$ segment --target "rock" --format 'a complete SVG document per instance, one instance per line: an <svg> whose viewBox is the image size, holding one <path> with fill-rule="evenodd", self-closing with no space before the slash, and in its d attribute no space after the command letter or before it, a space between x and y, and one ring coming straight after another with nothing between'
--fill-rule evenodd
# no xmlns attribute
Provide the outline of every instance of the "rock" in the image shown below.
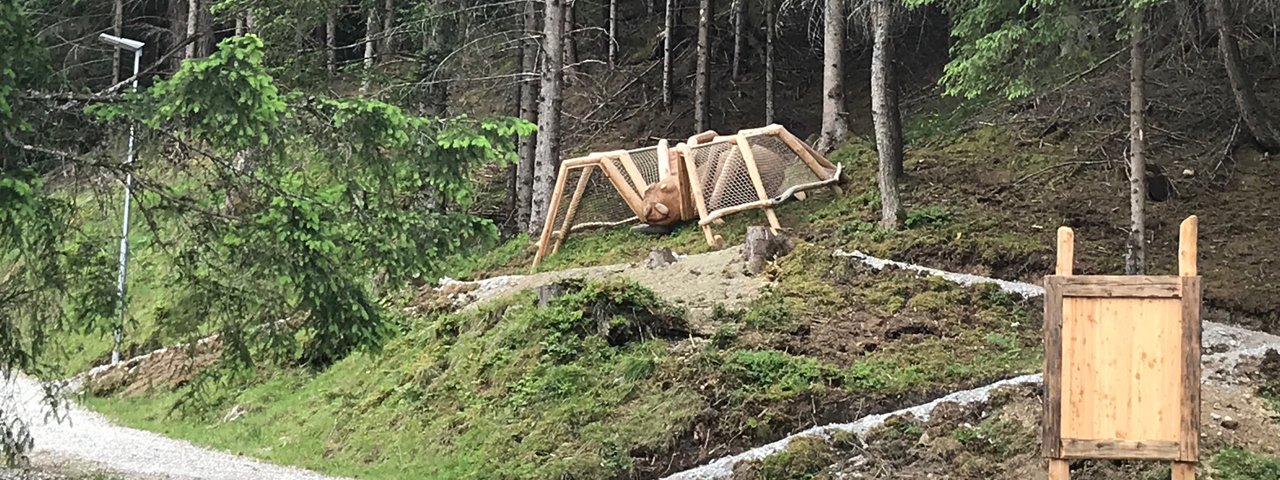
<svg viewBox="0 0 1280 480"><path fill-rule="evenodd" d="M248 413L250 410L242 405L237 404L225 414L221 421L224 423L229 423L238 420Z"/></svg>
<svg viewBox="0 0 1280 480"><path fill-rule="evenodd" d="M535 290L537 296L539 308L548 306L551 300L561 297L567 293L567 287L560 283L553 283L537 287Z"/></svg>
<svg viewBox="0 0 1280 480"><path fill-rule="evenodd" d="M1211 413L1211 419L1216 422L1222 420L1222 416L1216 413Z"/></svg>
<svg viewBox="0 0 1280 480"><path fill-rule="evenodd" d="M678 259L674 253L668 248L662 247L664 248L655 248L651 249L649 256L645 264L647 268L652 269L664 267L678 261Z"/></svg>
<svg viewBox="0 0 1280 480"><path fill-rule="evenodd" d="M1219 425L1228 430L1236 430L1240 425L1238 421L1230 417L1224 417Z"/></svg>
<svg viewBox="0 0 1280 480"><path fill-rule="evenodd" d="M1196 173L1195 169L1189 168L1185 168L1182 173L1184 177L1194 177Z"/></svg>

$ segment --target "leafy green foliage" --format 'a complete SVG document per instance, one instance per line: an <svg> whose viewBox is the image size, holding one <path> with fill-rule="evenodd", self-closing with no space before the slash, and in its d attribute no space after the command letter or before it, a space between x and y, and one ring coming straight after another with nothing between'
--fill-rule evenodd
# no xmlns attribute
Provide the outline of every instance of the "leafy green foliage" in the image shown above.
<svg viewBox="0 0 1280 480"><path fill-rule="evenodd" d="M492 223L464 213L473 193L469 172L481 165L512 161L511 138L532 133L533 125L514 119L429 118L410 115L395 106L371 99L331 99L281 91L265 65L262 40L253 36L226 38L212 56L185 62L180 71L124 104L93 108L102 120L137 119L157 134L193 152L194 168L139 170L146 190L137 203L150 217L179 229L155 230L176 268L160 281L160 288L171 293L171 299L158 309L157 320L173 329L197 333L218 331L228 343L226 359L238 365L252 365L255 355L281 362L296 359L313 366L327 365L353 351L380 347L394 330L375 298L381 290L409 278L438 272L444 258L497 236ZM264 328L281 322L291 328Z"/></svg>
<svg viewBox="0 0 1280 480"><path fill-rule="evenodd" d="M1107 38L1107 13L1116 7L1116 2L1109 0L1090 0L1081 2L1062 0L906 0L909 7L934 4L943 6L951 15L951 33L955 40L951 50L951 60L946 66L941 80L948 94L972 98L993 94L1012 99L1025 97L1056 80L1060 80L1062 71L1088 63Z"/></svg>
<svg viewBox="0 0 1280 480"><path fill-rule="evenodd" d="M1218 453L1214 456L1212 464L1215 479L1226 480L1261 480L1266 479L1273 480L1280 479L1280 457L1267 455L1236 448L1228 448Z"/></svg>

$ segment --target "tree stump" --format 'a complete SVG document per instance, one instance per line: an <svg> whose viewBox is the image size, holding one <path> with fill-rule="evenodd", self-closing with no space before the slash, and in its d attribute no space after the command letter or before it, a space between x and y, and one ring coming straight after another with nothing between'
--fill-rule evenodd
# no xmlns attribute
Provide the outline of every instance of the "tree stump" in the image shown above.
<svg viewBox="0 0 1280 480"><path fill-rule="evenodd" d="M650 269L659 268L676 262L679 260L671 249L663 247L664 248L655 248L651 249L649 256L646 262L646 267Z"/></svg>
<svg viewBox="0 0 1280 480"><path fill-rule="evenodd" d="M748 227L742 258L747 262L747 272L753 276L762 272L767 262L786 255L790 253L794 247L793 242L787 237L780 235L775 235L769 227L759 226Z"/></svg>

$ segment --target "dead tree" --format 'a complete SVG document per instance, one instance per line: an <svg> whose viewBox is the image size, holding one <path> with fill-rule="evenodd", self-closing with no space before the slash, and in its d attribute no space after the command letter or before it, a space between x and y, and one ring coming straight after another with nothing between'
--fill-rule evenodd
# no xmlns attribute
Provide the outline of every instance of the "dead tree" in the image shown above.
<svg viewBox="0 0 1280 480"><path fill-rule="evenodd" d="M823 105L820 135L816 147L819 151L826 152L831 150L848 136L845 111L843 79L844 75L843 62L843 44L845 33L845 17L844 0L825 0L824 19Z"/></svg>
<svg viewBox="0 0 1280 480"><path fill-rule="evenodd" d="M879 164L877 177L881 198L882 212L881 227L896 231L901 225L902 209L898 186L903 158L903 147L902 130L898 100L896 79L893 73L894 47L891 35L894 14L889 0L871 0L870 11L874 41L871 70L872 113L875 132Z"/></svg>
<svg viewBox="0 0 1280 480"><path fill-rule="evenodd" d="M337 44L336 35L337 37L337 17L335 12L329 12L326 16L325 32L326 50L326 67L329 74L335 74L337 66L336 58Z"/></svg>
<svg viewBox="0 0 1280 480"><path fill-rule="evenodd" d="M1259 148L1269 153L1280 153L1280 132L1261 106L1256 96L1253 84L1246 71L1235 34L1235 15L1228 0L1209 0L1209 11L1217 26L1219 51L1228 76L1234 100L1241 120L1245 125Z"/></svg>
<svg viewBox="0 0 1280 480"><path fill-rule="evenodd" d="M753 226L748 228L745 239L743 253L743 258L747 263L747 271L753 275L761 273L768 262L786 255L794 249L794 243L787 237L774 233L771 228L762 226Z"/></svg>
<svg viewBox="0 0 1280 480"><path fill-rule="evenodd" d="M744 6L744 0L732 0L731 9L731 15L733 38L733 45L731 74L733 79L737 79L740 75L741 71L741 62L743 46Z"/></svg>
<svg viewBox="0 0 1280 480"><path fill-rule="evenodd" d="M1131 63L1130 96L1130 153L1129 172L1130 194L1130 232L1126 262L1126 273L1132 275L1145 274L1145 216L1144 212L1146 199L1145 136L1146 85L1145 74L1145 42L1146 28L1145 9L1137 6L1130 14L1130 47Z"/></svg>

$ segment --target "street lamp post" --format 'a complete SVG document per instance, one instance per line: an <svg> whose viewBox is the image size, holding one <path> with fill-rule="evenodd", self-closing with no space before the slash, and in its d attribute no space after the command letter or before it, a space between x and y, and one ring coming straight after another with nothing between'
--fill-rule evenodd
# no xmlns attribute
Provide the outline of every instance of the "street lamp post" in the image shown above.
<svg viewBox="0 0 1280 480"><path fill-rule="evenodd" d="M135 126L131 124L130 128L126 164L126 180L124 194L124 204L122 218L122 236L120 241L119 266L117 292L120 305L119 319L114 329L114 341L112 353L112 364L120 362L120 347L122 340L123 327L126 316L127 308L125 292L127 270L129 222L131 202L132 170L132 164L134 160L135 138ZM134 52L132 87L136 91L138 84L138 76L144 43L134 40L110 35L102 33L99 39L118 48Z"/></svg>

